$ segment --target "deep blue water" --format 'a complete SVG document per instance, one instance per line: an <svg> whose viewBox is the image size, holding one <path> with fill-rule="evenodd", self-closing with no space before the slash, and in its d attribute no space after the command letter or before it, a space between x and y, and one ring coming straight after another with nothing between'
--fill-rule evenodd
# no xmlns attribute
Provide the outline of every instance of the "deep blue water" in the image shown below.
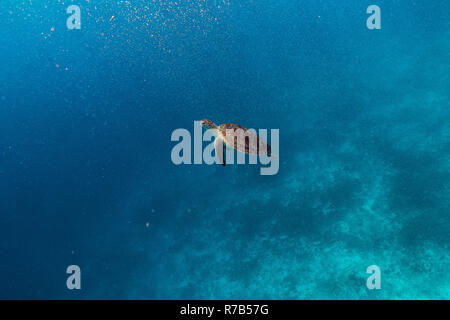
<svg viewBox="0 0 450 320"><path fill-rule="evenodd" d="M110 1L2 0L0 4L0 298L39 299L54 298L221 299L448 299L450 295L450 3L445 1L365 1L248 0ZM171 160L171 132L179 127L193 130L193 121L207 118L220 123L236 123L251 128L280 128L280 170L276 176L260 176L258 165L174 165ZM80 265L82 290L66 289L66 267L73 264ZM381 7L381 30L366 29L366 8L373 3ZM67 7L71 4L81 6L81 30L66 29ZM366 268L374 264L381 268L381 290L366 289Z"/></svg>

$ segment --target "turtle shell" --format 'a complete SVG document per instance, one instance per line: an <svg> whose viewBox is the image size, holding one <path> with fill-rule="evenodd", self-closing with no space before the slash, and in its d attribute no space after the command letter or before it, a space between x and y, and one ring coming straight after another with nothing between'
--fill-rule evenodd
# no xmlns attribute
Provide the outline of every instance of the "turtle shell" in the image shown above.
<svg viewBox="0 0 450 320"><path fill-rule="evenodd" d="M219 126L219 131L223 137L224 142L229 146L241 152L251 154L267 154L270 156L271 152L271 148L269 144L257 135L254 130L250 130L246 128L239 125L233 124L224 124Z"/></svg>

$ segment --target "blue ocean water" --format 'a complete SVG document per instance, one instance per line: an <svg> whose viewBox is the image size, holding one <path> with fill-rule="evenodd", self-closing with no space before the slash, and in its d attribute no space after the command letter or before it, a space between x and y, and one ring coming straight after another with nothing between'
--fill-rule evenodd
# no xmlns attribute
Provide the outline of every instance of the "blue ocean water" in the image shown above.
<svg viewBox="0 0 450 320"><path fill-rule="evenodd" d="M2 0L0 4L0 298L35 299L448 299L450 295L450 19L449 1L387 1L187 0L170 1L156 0L103 1L85 0ZM257 165L174 165L171 160L171 133L178 128L193 130L193 121L207 118L220 123L235 123L251 128L280 128L280 167L278 175L262 176ZM81 267L81 290L66 289L66 267L74 264ZM66 8L73 3L81 8L81 30L68 30ZM368 30L366 7L374 4L381 8L381 30ZM381 290L368 290L366 267L377 264L381 271Z"/></svg>

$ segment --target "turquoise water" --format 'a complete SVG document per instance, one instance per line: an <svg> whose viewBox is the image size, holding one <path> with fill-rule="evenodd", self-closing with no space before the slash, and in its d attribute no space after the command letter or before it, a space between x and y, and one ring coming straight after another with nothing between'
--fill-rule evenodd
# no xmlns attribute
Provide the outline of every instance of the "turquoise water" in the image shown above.
<svg viewBox="0 0 450 320"><path fill-rule="evenodd" d="M272 1L63 1L1 1L0 12L0 298L59 299L402 299L448 299L450 295L450 124L450 5L442 1ZM193 121L206 118L218 123L235 123L251 128L280 129L280 168L277 175L261 177L258 165L174 165L171 160L171 133L178 128L193 130ZM73 264L81 266L81 290L66 289L66 267ZM81 30L66 29L66 9L71 3L81 7ZM373 3L381 7L381 30L366 29L367 7ZM377 264L381 270L381 290L368 290L366 268Z"/></svg>

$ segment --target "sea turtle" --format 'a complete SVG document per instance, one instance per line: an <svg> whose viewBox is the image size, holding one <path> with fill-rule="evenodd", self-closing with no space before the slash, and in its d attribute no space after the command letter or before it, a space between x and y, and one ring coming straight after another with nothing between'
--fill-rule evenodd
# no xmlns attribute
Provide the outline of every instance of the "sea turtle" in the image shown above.
<svg viewBox="0 0 450 320"><path fill-rule="evenodd" d="M277 156L271 153L271 146L256 134L255 130L250 130L242 126L234 124L223 124L218 126L208 119L205 119L200 122L202 126L213 131L215 138L214 145L216 154L221 164L225 167L226 163L223 150L225 145L238 151L253 155L262 155L266 154L270 157L275 157Z"/></svg>

